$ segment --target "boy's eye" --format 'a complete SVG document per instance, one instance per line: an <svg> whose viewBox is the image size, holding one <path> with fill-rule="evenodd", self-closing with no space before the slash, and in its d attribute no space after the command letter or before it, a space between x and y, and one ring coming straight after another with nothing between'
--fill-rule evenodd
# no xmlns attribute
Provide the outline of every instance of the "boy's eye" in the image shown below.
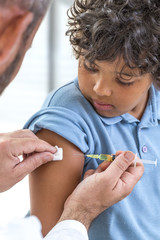
<svg viewBox="0 0 160 240"><path fill-rule="evenodd" d="M88 65L84 64L84 68L89 72L93 73L97 73L98 71L99 70L94 67L86 66Z"/></svg>
<svg viewBox="0 0 160 240"><path fill-rule="evenodd" d="M118 78L116 78L116 81L120 84L124 86L130 86L134 84L134 80L133 82L124 82L122 81Z"/></svg>

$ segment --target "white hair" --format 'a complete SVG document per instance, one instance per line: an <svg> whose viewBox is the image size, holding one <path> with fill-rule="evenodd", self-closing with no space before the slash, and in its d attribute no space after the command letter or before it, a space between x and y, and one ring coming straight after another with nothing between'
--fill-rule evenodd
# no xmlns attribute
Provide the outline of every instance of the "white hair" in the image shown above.
<svg viewBox="0 0 160 240"><path fill-rule="evenodd" d="M0 7L6 7L6 8L10 6L14 6L14 5L21 8L25 10L32 10L33 12L35 11L39 11L40 13L44 13L48 7L50 3L53 0L0 0Z"/></svg>

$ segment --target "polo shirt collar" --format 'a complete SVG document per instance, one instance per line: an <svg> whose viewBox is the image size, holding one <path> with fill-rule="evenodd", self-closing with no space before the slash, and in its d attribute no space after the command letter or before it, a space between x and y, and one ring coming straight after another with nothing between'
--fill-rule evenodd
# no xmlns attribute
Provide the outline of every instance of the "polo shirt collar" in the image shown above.
<svg viewBox="0 0 160 240"><path fill-rule="evenodd" d="M157 91L153 85L152 85L150 89L150 95L147 106L146 107L145 111L143 115L140 123L140 127L154 127L158 125L158 120L160 120L160 92L158 90Z"/></svg>
<svg viewBox="0 0 160 240"><path fill-rule="evenodd" d="M152 85L149 91L149 99L145 110L143 115L141 119L141 121L137 119L131 115L127 113L120 116L109 118L100 116L100 117L104 123L108 125L112 125L117 123L123 121L127 123L135 123L139 124L139 127L146 127L157 126L158 124L158 120L160 120L160 91L156 90L153 85Z"/></svg>

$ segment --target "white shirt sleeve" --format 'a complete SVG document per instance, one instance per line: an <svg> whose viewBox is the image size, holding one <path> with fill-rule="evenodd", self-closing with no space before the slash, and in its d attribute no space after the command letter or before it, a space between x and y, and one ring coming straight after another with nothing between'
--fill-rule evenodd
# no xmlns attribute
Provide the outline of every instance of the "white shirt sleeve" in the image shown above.
<svg viewBox="0 0 160 240"><path fill-rule="evenodd" d="M8 224L4 226L0 226L0 240L41 240L43 239L41 231L41 224L39 220L34 216L32 216L27 218L21 219L17 219L10 222ZM77 221L73 220L66 220L57 224L47 235L44 239L45 240L76 240L88 240L88 236L87 231L83 224Z"/></svg>
<svg viewBox="0 0 160 240"><path fill-rule="evenodd" d="M84 225L81 223L77 221L73 220L66 220L61 222L60 222L48 233L44 239L45 240L76 240L88 240L88 236L87 231Z"/></svg>
<svg viewBox="0 0 160 240"><path fill-rule="evenodd" d="M0 240L41 240L43 239L41 231L41 224L39 220L34 216L32 216L27 218L21 219L16 219L10 222L6 225L2 226L0 226Z"/></svg>

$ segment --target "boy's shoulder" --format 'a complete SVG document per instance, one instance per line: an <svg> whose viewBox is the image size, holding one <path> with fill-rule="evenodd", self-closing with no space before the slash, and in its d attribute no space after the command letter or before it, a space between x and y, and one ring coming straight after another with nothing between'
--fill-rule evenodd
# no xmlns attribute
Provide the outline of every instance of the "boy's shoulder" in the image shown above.
<svg viewBox="0 0 160 240"><path fill-rule="evenodd" d="M49 107L56 106L65 107L69 108L74 106L75 107L80 106L83 101L87 101L86 100L82 94L78 86L78 81L76 78L75 80L68 83L67 83L59 88L51 92L46 99L44 104L43 107Z"/></svg>

